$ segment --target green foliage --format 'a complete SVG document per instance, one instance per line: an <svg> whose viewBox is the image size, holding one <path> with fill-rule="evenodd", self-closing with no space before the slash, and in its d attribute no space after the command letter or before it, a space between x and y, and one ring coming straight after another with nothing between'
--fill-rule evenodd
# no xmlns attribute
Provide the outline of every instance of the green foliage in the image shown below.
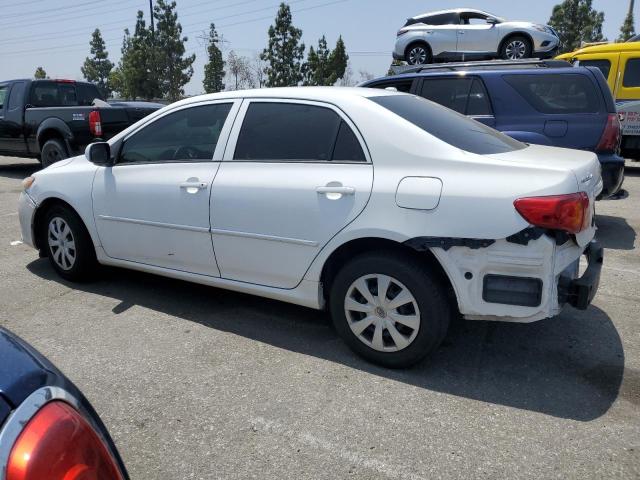
<svg viewBox="0 0 640 480"><path fill-rule="evenodd" d="M634 20L633 10L634 8L634 0L630 0L630 3L628 12L624 22L621 28L621 33L617 41L624 42L628 40L635 35Z"/></svg>
<svg viewBox="0 0 640 480"><path fill-rule="evenodd" d="M303 67L303 85L328 86L333 85L340 79L344 77L348 61L348 57L344 43L340 36L333 51L328 48L324 34L319 41L317 49L312 46L309 51L306 62Z"/></svg>
<svg viewBox="0 0 640 480"><path fill-rule="evenodd" d="M329 56L330 69L332 73L329 79L331 85L337 82L338 80L343 78L347 67L349 58L346 52L346 48L341 36L339 36L336 46Z"/></svg>
<svg viewBox="0 0 640 480"><path fill-rule="evenodd" d="M203 86L206 93L215 93L224 90L225 86L223 82L225 63L226 63L223 59L222 53L218 45L220 41L218 34L213 23L211 23L207 49L208 57L208 62L204 68L204 75Z"/></svg>
<svg viewBox="0 0 640 480"><path fill-rule="evenodd" d="M87 57L81 69L82 73L87 80L95 83L106 99L111 95L112 90L109 82L109 76L114 66L112 62L108 59L108 53L106 50L106 46L99 29L97 29L93 32L90 44L92 57Z"/></svg>
<svg viewBox="0 0 640 480"><path fill-rule="evenodd" d="M34 78L37 79L46 79L47 77L46 71L40 66L38 66L34 74Z"/></svg>
<svg viewBox="0 0 640 480"><path fill-rule="evenodd" d="M562 45L561 47L563 52L568 52L579 48L582 42L597 42L606 40L602 33L602 28L604 20L604 12L597 12L592 7L592 0L566 0L555 6L548 24L558 32Z"/></svg>
<svg viewBox="0 0 640 480"><path fill-rule="evenodd" d="M156 78L160 78L160 90L164 97L172 101L180 99L184 94L184 87L189 81L193 74L193 64L195 60L195 54L185 57L185 42L189 39L182 36L182 26L177 20L176 4L175 0L169 3L164 0L157 0L153 14L156 21L156 31L155 40Z"/></svg>
<svg viewBox="0 0 640 480"><path fill-rule="evenodd" d="M303 80L303 59L305 47L301 41L302 31L293 26L290 7L284 3L281 3L275 20L275 24L270 27L268 33L269 38L268 45L261 54L261 59L267 62L265 73L267 77L266 87L295 86Z"/></svg>

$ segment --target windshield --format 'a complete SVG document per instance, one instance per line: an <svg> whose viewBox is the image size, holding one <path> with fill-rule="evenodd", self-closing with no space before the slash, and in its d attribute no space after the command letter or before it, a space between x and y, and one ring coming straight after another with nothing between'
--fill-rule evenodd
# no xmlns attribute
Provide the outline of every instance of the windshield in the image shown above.
<svg viewBox="0 0 640 480"><path fill-rule="evenodd" d="M527 145L454 111L422 98L412 95L391 95L383 96L369 97L369 99L387 109L430 134L451 145L467 152L484 155L509 152L526 148Z"/></svg>

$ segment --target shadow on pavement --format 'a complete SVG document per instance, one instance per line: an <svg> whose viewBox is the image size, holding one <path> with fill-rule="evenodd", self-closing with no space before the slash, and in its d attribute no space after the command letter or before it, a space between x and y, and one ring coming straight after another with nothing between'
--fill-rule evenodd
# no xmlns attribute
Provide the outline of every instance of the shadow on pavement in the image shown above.
<svg viewBox="0 0 640 480"><path fill-rule="evenodd" d="M12 164L0 163L0 177L19 179L22 179L41 169L41 164L34 159L33 163L14 163Z"/></svg>
<svg viewBox="0 0 640 480"><path fill-rule="evenodd" d="M30 271L43 278L60 282L73 288L116 299L121 302L111 311L119 314L136 305L295 352L343 364L349 367L425 389L574 420L589 421L602 416L611 406L618 396L624 369L624 354L620 338L611 320L604 311L592 306L585 312L568 309L559 317L529 324L459 321L453 325L441 348L427 361L411 369L390 370L374 366L355 356L337 336L326 313L252 296L136 272L116 269L106 269L97 282L85 284L69 284L56 276L47 259L38 259L27 266Z"/></svg>
<svg viewBox="0 0 640 480"><path fill-rule="evenodd" d="M633 250L636 237L636 231L630 226L625 218L598 214L596 217L596 223L598 230L596 235L597 239L605 248L621 250Z"/></svg>

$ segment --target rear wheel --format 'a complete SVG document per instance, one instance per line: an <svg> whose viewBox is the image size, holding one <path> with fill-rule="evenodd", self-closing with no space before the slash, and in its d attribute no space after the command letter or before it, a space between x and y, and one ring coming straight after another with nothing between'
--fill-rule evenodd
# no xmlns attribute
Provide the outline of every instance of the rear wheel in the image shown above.
<svg viewBox="0 0 640 480"><path fill-rule="evenodd" d="M46 141L41 150L41 162L43 167L47 167L55 163L68 157L68 153L64 144L61 140L57 139L50 139Z"/></svg>
<svg viewBox="0 0 640 480"><path fill-rule="evenodd" d="M414 43L408 47L405 53L405 61L410 65L417 65L428 64L432 62L432 55L429 47L424 43Z"/></svg>
<svg viewBox="0 0 640 480"><path fill-rule="evenodd" d="M89 234L79 216L70 208L60 205L55 205L47 212L42 228L42 238L44 242L43 248L47 249L48 256L53 267L60 276L71 281L81 281L89 279L95 272L98 266L94 246Z"/></svg>
<svg viewBox="0 0 640 480"><path fill-rule="evenodd" d="M500 55L502 59L511 60L516 60L528 58L532 57L532 46L530 41L526 37L520 36L514 36L505 41L501 49Z"/></svg>
<svg viewBox="0 0 640 480"><path fill-rule="evenodd" d="M371 253L356 257L339 272L332 285L330 297L330 307L335 328L348 345L357 353L371 362L390 368L406 367L417 363L438 347L447 331L450 314L450 307L443 287L428 268L409 255Z"/></svg>

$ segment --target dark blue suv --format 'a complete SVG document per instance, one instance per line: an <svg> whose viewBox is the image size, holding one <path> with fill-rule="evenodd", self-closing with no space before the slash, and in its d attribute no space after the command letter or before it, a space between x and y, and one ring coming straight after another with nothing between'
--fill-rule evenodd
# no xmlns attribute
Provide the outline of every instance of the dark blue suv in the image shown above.
<svg viewBox="0 0 640 480"><path fill-rule="evenodd" d="M602 199L615 194L621 187L624 176L624 159L619 156L620 138L620 126L614 102L607 84L600 71L594 67L575 67L556 61L503 62L497 61L436 65L405 69L405 73L368 81L359 86L377 88L391 88L421 96L466 115L524 142L593 151L597 153L602 166L603 186Z"/></svg>

